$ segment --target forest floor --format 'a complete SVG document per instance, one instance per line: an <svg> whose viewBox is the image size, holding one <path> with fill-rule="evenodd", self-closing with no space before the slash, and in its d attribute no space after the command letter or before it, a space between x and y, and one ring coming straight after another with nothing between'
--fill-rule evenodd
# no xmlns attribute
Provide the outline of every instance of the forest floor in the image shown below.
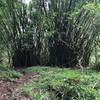
<svg viewBox="0 0 100 100"><path fill-rule="evenodd" d="M7 81L8 80L5 81L1 80L0 83L0 100L29 100L29 98L28 98L23 95L23 96L19 94L18 90L20 86L24 84L31 83L31 80L32 82L35 78L39 77L37 75L33 73L34 74L26 74L22 76L19 78L12 79Z"/></svg>
<svg viewBox="0 0 100 100"><path fill-rule="evenodd" d="M100 78L100 72L98 72L90 70L85 70L83 74L81 71L81 70L63 69L58 68L42 67L36 66L38 67L32 67L24 69L17 70L17 71L10 69L0 67L0 100L74 100L100 100L100 81L99 76Z"/></svg>

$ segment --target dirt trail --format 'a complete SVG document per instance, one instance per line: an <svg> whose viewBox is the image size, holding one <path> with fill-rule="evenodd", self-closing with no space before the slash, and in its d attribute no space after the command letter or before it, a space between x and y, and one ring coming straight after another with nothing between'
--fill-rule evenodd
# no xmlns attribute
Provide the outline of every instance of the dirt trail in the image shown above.
<svg viewBox="0 0 100 100"><path fill-rule="evenodd" d="M18 79L14 79L10 81L0 81L0 100L30 100L30 99L25 97L19 94L21 93L18 93L18 90L20 86L26 83L30 83L31 82L36 78L39 76L35 74L26 74L24 75Z"/></svg>

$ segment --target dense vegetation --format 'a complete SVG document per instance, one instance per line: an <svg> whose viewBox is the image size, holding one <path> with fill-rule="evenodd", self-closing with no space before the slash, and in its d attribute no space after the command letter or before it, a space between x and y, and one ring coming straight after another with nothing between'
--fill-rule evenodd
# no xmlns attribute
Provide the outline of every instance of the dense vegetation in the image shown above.
<svg viewBox="0 0 100 100"><path fill-rule="evenodd" d="M39 80L32 81L34 82L30 84L26 84L22 87L21 88L21 94L24 95L28 96L34 100L34 99L39 100L57 100L99 100L100 98L99 87L100 87L98 78L100 74L100 73L98 73L90 71L88 73L88 70L83 73L85 74L81 75L81 73L78 69L78 71L75 70L75 71L68 69L51 68L47 68L35 67L36 68L31 68L25 69L25 72L28 73L34 72L39 74L41 76L37 79Z"/></svg>
<svg viewBox="0 0 100 100"><path fill-rule="evenodd" d="M1 52L1 56L6 55L6 60L10 66L21 67L37 65L55 65L59 66L72 67L77 65L81 65L85 67L88 66L90 59L91 54L95 48L93 47L98 48L99 44L99 24L100 20L99 19L100 5L98 0L93 1L87 0L81 1L83 0L41 0L32 0L29 4L25 4L23 1L13 0L0 0L0 28L1 32L0 37L1 43L0 41ZM2 63L2 59L1 57L1 61Z"/></svg>
<svg viewBox="0 0 100 100"><path fill-rule="evenodd" d="M32 67L24 69L20 73L16 71L16 72L10 69L9 68L9 72L7 71L3 71L4 67L0 67L2 68L2 72L4 72L2 76L2 79L7 80L7 79L14 83L12 84L16 84L16 81L14 81L14 78L19 77L23 75L23 73L28 75L29 73L30 75L28 82L24 82L24 84L21 84L17 89L13 90L12 95L7 99L5 100L10 100L17 99L19 98L17 97L21 97L25 96L25 99L28 100L100 100L100 72L97 72L93 70L84 70L84 71L83 75L80 70L62 69L57 67L55 68L46 67L36 66L37 67ZM31 75L34 73L34 76ZM8 75L5 73L9 73ZM12 87L10 85L10 87L8 89ZM18 99L20 100L21 100L20 98ZM1 72L1 68L0 70ZM1 80L1 76L0 78ZM3 100L2 98L1 100ZM5 77L6 76L8 77Z"/></svg>
<svg viewBox="0 0 100 100"><path fill-rule="evenodd" d="M29 0L0 0L0 100L100 100L100 58L100 0L31 0L27 3L25 2Z"/></svg>

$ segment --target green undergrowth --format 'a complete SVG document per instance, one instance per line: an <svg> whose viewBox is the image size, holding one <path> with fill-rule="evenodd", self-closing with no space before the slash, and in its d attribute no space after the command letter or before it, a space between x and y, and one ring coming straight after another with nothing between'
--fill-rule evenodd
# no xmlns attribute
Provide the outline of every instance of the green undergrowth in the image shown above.
<svg viewBox="0 0 100 100"><path fill-rule="evenodd" d="M1 65L0 66L0 80L5 80L5 81L9 80L13 78L14 80L14 78L18 78L23 75L21 73L14 70L15 69L5 67Z"/></svg>
<svg viewBox="0 0 100 100"><path fill-rule="evenodd" d="M33 82L29 84L24 84L21 88L20 90L22 95L26 96L30 98L30 100L100 100L100 75L99 71L98 73L91 70L84 70L83 74L81 71L81 70L62 69L58 68L42 67L31 67L24 70L25 73L35 73L39 75L39 77L33 80Z"/></svg>

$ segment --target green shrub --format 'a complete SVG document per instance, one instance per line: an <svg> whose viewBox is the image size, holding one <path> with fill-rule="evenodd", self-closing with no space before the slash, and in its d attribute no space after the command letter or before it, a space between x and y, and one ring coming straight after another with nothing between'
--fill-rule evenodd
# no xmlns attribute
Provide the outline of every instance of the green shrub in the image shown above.
<svg viewBox="0 0 100 100"><path fill-rule="evenodd" d="M56 94L55 94L58 99L59 97L59 100L96 100L96 92L97 94L96 90L86 87L79 85L77 85L73 86L62 87L63 89L61 92L61 88L55 91L60 91L55 93L58 93Z"/></svg>
<svg viewBox="0 0 100 100"><path fill-rule="evenodd" d="M0 66L0 80L10 80L12 78L18 78L23 75L21 73L14 70L6 67Z"/></svg>

